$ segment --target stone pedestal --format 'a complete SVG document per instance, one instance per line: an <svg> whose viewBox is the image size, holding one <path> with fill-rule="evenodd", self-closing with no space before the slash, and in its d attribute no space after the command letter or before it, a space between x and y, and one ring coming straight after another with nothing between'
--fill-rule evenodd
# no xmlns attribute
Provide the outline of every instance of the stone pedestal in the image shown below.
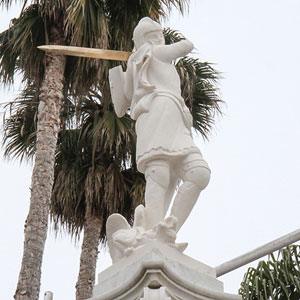
<svg viewBox="0 0 300 300"><path fill-rule="evenodd" d="M183 254L178 249L169 246L158 241L153 241L135 250L125 258L121 260L99 274L98 279L98 283L94 288L94 296L89 300L201 300L240 300L241 296L224 293L223 283L216 279L216 273L214 269Z"/></svg>

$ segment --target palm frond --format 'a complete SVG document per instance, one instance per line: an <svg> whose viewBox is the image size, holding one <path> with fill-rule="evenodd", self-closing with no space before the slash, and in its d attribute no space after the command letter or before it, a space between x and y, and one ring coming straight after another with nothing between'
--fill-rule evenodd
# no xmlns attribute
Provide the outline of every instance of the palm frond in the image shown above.
<svg viewBox="0 0 300 300"><path fill-rule="evenodd" d="M26 5L27 1L28 0L13 0L15 1L11 0L0 0L0 6L5 7L7 9L9 9L13 3L17 3L19 2L24 4L24 6Z"/></svg>
<svg viewBox="0 0 300 300"><path fill-rule="evenodd" d="M113 109L110 97L104 96L102 92L91 90L88 96L80 97L78 102L81 120L83 121L81 131L82 139L86 136L92 140L92 150L91 154L94 159L98 156L105 153L124 162L128 160L128 156L132 155L133 149L135 149L136 137L134 129L134 123L127 114L121 119L117 117Z"/></svg>
<svg viewBox="0 0 300 300"><path fill-rule="evenodd" d="M200 132L203 137L207 139L210 131L214 122L216 113L221 113L220 104L223 102L217 93L219 89L215 86L219 75L218 72L213 69L209 63L205 62L203 63L196 59L186 57L179 60L176 64L177 69L181 79L181 85L182 95L193 116L193 126L195 130Z"/></svg>
<svg viewBox="0 0 300 300"><path fill-rule="evenodd" d="M91 0L87 1L77 0L73 1L70 1L66 11L65 24L65 32L66 38L69 44L74 46L95 48L104 49L109 49L109 29L103 1ZM68 67L71 67L70 75L73 80L71 81L71 88L78 91L80 86L84 90L94 84L103 79L103 71L107 64L104 60L81 58L71 58Z"/></svg>
<svg viewBox="0 0 300 300"><path fill-rule="evenodd" d="M33 84L25 86L19 97L18 95L15 100L8 103L5 107L5 111L3 119L3 131L4 133L2 142L4 149L4 155L10 158L19 158L21 162L26 159L32 159L35 153L36 147L37 113L40 100L39 97L40 92L38 87ZM73 128L76 122L74 101L72 97L65 95L63 102L60 118L61 122L61 130L66 129Z"/></svg>
<svg viewBox="0 0 300 300"><path fill-rule="evenodd" d="M44 58L44 53L36 48L37 45L45 44L45 33L43 20L39 14L38 7L37 5L33 4L23 11L20 17L12 20L9 29L8 29L0 34L0 79L5 84L12 84L14 80L14 76L19 72L23 73L25 78L30 81L34 80L38 82L42 79L44 70L43 60Z"/></svg>
<svg viewBox="0 0 300 300"><path fill-rule="evenodd" d="M120 0L112 0L106 2L106 13L108 20L111 35L110 36L110 45L111 49L129 51L133 50L132 33L134 28L140 19L147 16L156 21L160 21L162 19L167 17L172 8L177 8L182 14L187 9L189 1L187 0L148 0L142 1L136 0L132 1Z"/></svg>
<svg viewBox="0 0 300 300"><path fill-rule="evenodd" d="M34 1L39 7L40 13L44 20L48 19L51 20L57 20L60 16L66 9L66 6L69 1L61 0L34 0Z"/></svg>
<svg viewBox="0 0 300 300"><path fill-rule="evenodd" d="M6 113L11 114L6 119L4 116L4 131L3 144L5 149L4 154L5 156L13 158L19 158L21 162L24 159L31 159L35 152L37 117L37 109L39 102L38 91L32 86L28 86L16 100L6 105Z"/></svg>
<svg viewBox="0 0 300 300"><path fill-rule="evenodd" d="M56 229L63 228L77 236L83 227L87 213L102 219L106 222L107 217L114 212L122 213L130 222L135 206L143 201L144 181L139 177L144 177L136 171L135 156L135 140L134 123L127 115L121 119L116 116L111 104L103 104L108 101L97 88L93 88L86 97L78 97L75 111L76 120L71 127L67 128L59 134L55 171L55 181L52 195L51 206L52 219ZM100 238L105 241L105 226ZM135 180L136 176L140 180Z"/></svg>
<svg viewBox="0 0 300 300"><path fill-rule="evenodd" d="M300 252L300 245L292 245L278 251L277 257L273 254L269 255L268 260L259 262L256 268L250 267L244 277L239 292L243 299L249 300L264 299L262 300L274 299L279 300L283 299L290 300L295 300L300 298L300 270L299 266Z"/></svg>
<svg viewBox="0 0 300 300"><path fill-rule="evenodd" d="M189 0L163 0L163 5L169 10L171 10L173 7L179 10L180 13L183 14L187 11L189 4Z"/></svg>
<svg viewBox="0 0 300 300"><path fill-rule="evenodd" d="M172 28L164 28L163 31L164 36L165 40L165 42L167 45L175 43L185 39L185 38L179 31L171 29Z"/></svg>

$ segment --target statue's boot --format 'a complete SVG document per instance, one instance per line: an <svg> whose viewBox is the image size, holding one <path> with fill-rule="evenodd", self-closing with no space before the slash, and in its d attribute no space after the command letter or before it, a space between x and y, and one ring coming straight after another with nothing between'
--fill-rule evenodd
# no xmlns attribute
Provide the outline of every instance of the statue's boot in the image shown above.
<svg viewBox="0 0 300 300"><path fill-rule="evenodd" d="M150 229L160 222L164 220L165 214L165 201L166 193L169 187L170 175L169 166L167 162L162 160L155 160L150 163L147 168L145 172L146 183L145 200L146 208L145 212L146 218L146 225L145 223L146 230Z"/></svg>

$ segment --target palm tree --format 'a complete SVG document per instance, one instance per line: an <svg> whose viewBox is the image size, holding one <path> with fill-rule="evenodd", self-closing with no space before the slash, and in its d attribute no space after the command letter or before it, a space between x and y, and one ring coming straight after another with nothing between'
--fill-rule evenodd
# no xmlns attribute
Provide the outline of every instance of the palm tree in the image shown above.
<svg viewBox="0 0 300 300"><path fill-rule="evenodd" d="M256 268L250 267L244 277L244 279L239 290L239 294L246 300L266 300L270 299L277 300L300 300L300 245L292 245L278 251L277 256L274 253L269 256L267 261L260 261Z"/></svg>
<svg viewBox="0 0 300 300"><path fill-rule="evenodd" d="M182 10L187 1L183 0L139 1L131 1L129 5L127 1L102 1L98 0L84 1L79 0L69 1L55 0L49 1L35 0L30 3L26 0L19 18L12 21L12 26L0 36L1 47L0 52L0 76L3 83L13 83L15 71L21 71L25 82L35 81L38 88L40 100L37 115L36 151L34 167L32 177L30 206L25 228L24 252L15 299L26 300L38 300L42 260L48 224L48 210L54 178L54 170L55 152L60 124L60 118L61 102L66 88L72 89L76 92L86 90L96 78L101 78L104 73L104 63L93 60L77 59L67 61L66 56L49 54L44 56L36 50L36 46L43 44L52 44L84 46L100 48L117 47L124 48L132 43L128 35L141 17L150 16L156 20L167 15L165 10L174 6ZM9 7L12 0L2 0L0 4Z"/></svg>
<svg viewBox="0 0 300 300"><path fill-rule="evenodd" d="M91 297L95 279L95 271L99 242L105 242L105 224L109 215L116 212L121 213L130 221L135 207L142 202L145 184L143 176L137 171L134 158L135 138L134 125L128 114L119 120L112 108L106 109L105 101L109 98L109 93L103 94L93 90L89 95L80 99L78 106L79 119L75 127L62 131L59 136L55 170L55 180L51 202L51 214L57 229L62 225L72 234L77 236L83 227L84 233L78 279L76 286L76 299L85 299Z"/></svg>
<svg viewBox="0 0 300 300"><path fill-rule="evenodd" d="M55 227L58 231L62 226L73 235L78 236L82 229L84 229L80 268L76 289L77 299L85 299L91 296L95 278L95 270L99 241L105 242L105 223L108 216L115 212L122 213L130 222L132 217L134 208L143 201L145 181L143 175L136 171L135 157L135 140L134 123L128 115L119 120L110 106L110 110L105 110L105 98L93 89L88 96L81 98L76 106L71 96L65 99L61 117L64 129L59 133L55 167L55 178L51 203L51 213ZM5 131L4 142L6 146L5 155L13 155L22 159L32 157L35 151L36 135L36 113L39 101L37 91L32 87L28 87L16 101L10 104L11 117L6 118L4 126Z"/></svg>

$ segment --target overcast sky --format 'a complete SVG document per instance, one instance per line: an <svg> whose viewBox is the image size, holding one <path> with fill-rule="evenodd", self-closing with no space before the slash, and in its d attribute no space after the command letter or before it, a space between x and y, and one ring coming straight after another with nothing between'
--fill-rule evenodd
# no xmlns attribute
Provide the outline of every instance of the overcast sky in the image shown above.
<svg viewBox="0 0 300 300"><path fill-rule="evenodd" d="M194 210L178 236L178 241L189 242L186 254L213 267L252 249L299 228L300 194L300 100L299 94L300 64L299 19L300 7L300 0L192 0L189 13L182 17L174 13L166 25L180 31L195 44L194 56L201 60L215 63L215 68L221 72L224 78L219 83L220 92L227 105L223 105L224 116L218 119L217 125L208 142L203 142L199 136L197 142L212 170L212 178L210 184L202 194ZM31 165L21 166L17 163L7 162L0 158L0 171L1 202L0 211L0 281L1 299L12 299L15 290L23 249L23 225L29 208L29 190L31 171ZM65 234L55 239L53 233L49 233L44 258L41 292L41 300L46 289L54 292L54 300L74 299L80 252L80 243L75 244ZM219 278L225 284L225 291L236 293L247 266ZM97 273L110 265L109 255L101 250ZM18 93L18 85L13 90L0 93L0 103L6 102ZM6 11L1 11L0 30L7 28L10 16Z"/></svg>

